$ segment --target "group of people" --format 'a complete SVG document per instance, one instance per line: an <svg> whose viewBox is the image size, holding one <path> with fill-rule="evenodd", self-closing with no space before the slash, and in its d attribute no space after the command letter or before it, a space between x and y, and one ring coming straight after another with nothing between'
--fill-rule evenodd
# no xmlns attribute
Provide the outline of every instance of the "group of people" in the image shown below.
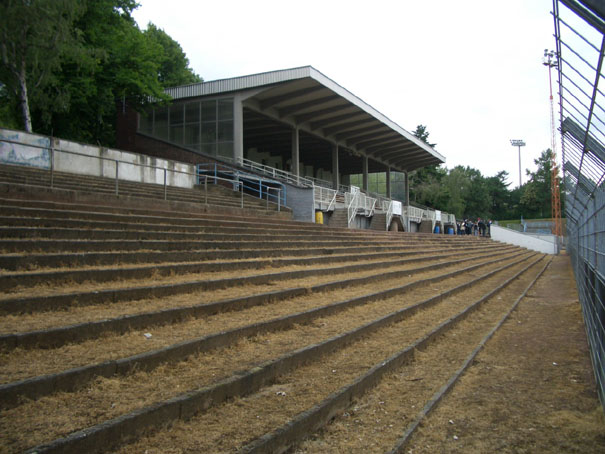
<svg viewBox="0 0 605 454"><path fill-rule="evenodd" d="M492 223L491 219L486 221L478 217L476 222L474 222L470 219L466 219L457 222L457 235L472 235L486 237L491 237L491 231L490 233Z"/></svg>

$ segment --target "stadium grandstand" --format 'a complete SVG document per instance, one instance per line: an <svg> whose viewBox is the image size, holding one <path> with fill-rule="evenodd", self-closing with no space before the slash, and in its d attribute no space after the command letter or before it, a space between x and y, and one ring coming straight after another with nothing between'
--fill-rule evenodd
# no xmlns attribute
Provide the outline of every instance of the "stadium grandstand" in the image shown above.
<svg viewBox="0 0 605 454"><path fill-rule="evenodd" d="M445 163L443 156L357 97L312 67L303 67L176 87L166 91L174 99L170 106L157 107L144 114L137 114L124 106L118 125L118 147L139 153L163 157L169 156L192 163L206 162L198 166L200 174L219 174L223 177L262 182L278 189L283 198L281 202L292 209L294 219L314 222L318 219L331 226L428 232L454 230L456 217L447 213L410 206L409 199L408 172L428 165ZM368 190L368 175L376 172L386 173L386 194L376 194ZM402 177L404 200L393 200L391 192L393 176ZM361 175L361 188L350 184L351 175ZM275 190L264 196L274 199L279 191Z"/></svg>

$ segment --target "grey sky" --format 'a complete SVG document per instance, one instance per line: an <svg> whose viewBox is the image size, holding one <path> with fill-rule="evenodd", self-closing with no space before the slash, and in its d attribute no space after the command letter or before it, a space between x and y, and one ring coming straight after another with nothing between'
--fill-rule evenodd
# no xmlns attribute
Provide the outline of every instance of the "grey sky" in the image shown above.
<svg viewBox="0 0 605 454"><path fill-rule="evenodd" d="M508 171L512 189L518 185L518 153L510 144L510 139L524 139L527 145L522 150L523 182L526 169L535 170L533 162L550 144L550 118L548 72L542 61L544 48L554 48L552 9L552 0L452 0L346 1L224 0L211 2L191 0L138 0L142 4L133 14L142 30L151 21L179 42L189 59L192 68L207 81L306 65L311 65L407 130L412 132L418 124L426 125L438 152L445 156L448 169L460 165L478 168L484 176L491 176L502 170Z"/></svg>

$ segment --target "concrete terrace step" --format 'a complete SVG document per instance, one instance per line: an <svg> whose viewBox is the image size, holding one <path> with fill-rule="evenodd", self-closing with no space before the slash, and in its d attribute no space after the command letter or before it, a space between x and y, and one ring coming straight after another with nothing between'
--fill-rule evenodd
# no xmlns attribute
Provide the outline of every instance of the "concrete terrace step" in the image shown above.
<svg viewBox="0 0 605 454"><path fill-rule="evenodd" d="M181 274L201 275L205 273L212 280L212 273L225 272L237 273L245 270L262 271L272 276L276 269L287 267L317 267L319 273L330 272L341 274L348 270L347 266L357 270L361 266L366 266L370 269L379 269L380 267L425 260L450 259L463 256L467 260L470 253L480 255L489 251L490 254L500 254L510 252L512 248L504 247L500 248L474 250L470 249L446 252L440 251L423 251L419 253L359 254L300 257L293 258L245 259L227 261L183 262L126 265L120 262L118 268L96 267L62 269L52 269L45 271L19 271L0 274L0 290L8 291L16 287L21 288L43 284L47 286L62 283L74 284L87 282L87 284L138 279L154 279L157 283L163 275L172 278ZM372 262L367 265L356 265L363 261ZM345 264L342 269L329 266Z"/></svg>
<svg viewBox="0 0 605 454"><path fill-rule="evenodd" d="M410 254L440 252L444 254L454 253L458 250L468 252L488 250L486 247L472 246L461 249L449 248L445 249L439 245L424 245L402 244L397 247L374 245L347 247L342 246L331 248L322 247L310 248L298 248L294 247L274 249L264 249L258 248L227 250L179 250L175 247L168 251L150 251L143 247L141 251L131 251L107 250L100 252L80 252L12 254L6 254L0 255L0 268L7 271L30 270L40 268L65 268L103 266L108 266L122 264L143 264L180 263L237 259L243 260L258 258L301 257L310 256L325 257L327 262L335 256L350 260L374 257L378 258L397 257ZM501 250L507 246L493 246L490 250ZM14 250L20 249L15 245Z"/></svg>
<svg viewBox="0 0 605 454"><path fill-rule="evenodd" d="M255 450L294 427L311 427L302 416L323 402L342 413L347 409L333 402L336 395L350 393L349 387L391 364L393 355L415 363L413 352L432 343L455 354L463 343L457 341L486 320L487 312L470 315L478 306L508 305L511 296L495 294L541 265L544 258L532 252L484 239L441 235L353 230L299 222L249 211L212 212L197 210L192 205L138 204L131 200L46 199L30 191L0 198L0 346L3 356L0 380L0 425L6 428L0 441L2 452L113 452L140 438L134 452L166 449L142 434L162 433L162 428L173 423L186 424L188 435L205 439L194 449L200 452ZM222 422L216 432L222 441L213 440L206 416ZM242 440L231 434L227 419L246 429ZM297 436L288 442L270 442L288 448L312 429L298 429ZM285 408L296 399L301 405L284 417L276 404ZM218 413L237 405L248 416ZM381 378L372 378L364 390L376 385ZM471 324L455 329L468 317ZM450 326L458 331L446 337Z"/></svg>
<svg viewBox="0 0 605 454"><path fill-rule="evenodd" d="M303 381L310 370L304 364L322 366L328 377L345 377L343 384L324 383L320 397L306 395L306 404L288 417L276 420L269 426L263 424L244 439L243 444L258 440L289 421L298 426L297 416L303 410L309 410L346 384L355 382L375 366L390 364L393 353L410 346L410 352L425 348L423 343L412 342L430 332L428 340L444 343L453 352L457 347L456 336L437 336L447 330L437 329L443 316L448 324L468 318L475 325L483 318L471 318L471 310L484 304L489 295L539 262L526 253L525 260L508 261L505 266L476 263L485 273L476 278L471 270L456 269L457 276L451 284L444 275L441 280L417 278L413 284L419 288L435 287L440 289L437 296L416 298L403 307L396 303L407 290L403 285L389 293L371 294L342 301L335 292L323 306L296 316L294 308L285 318L261 318L223 332L213 328L200 337L150 350L153 341L141 337L146 348L142 354L133 353L108 360L106 351L83 367L60 370L2 386L14 408L5 410L4 418L22 416L30 422L20 424L21 436L11 433L11 439L18 440L6 452L18 452L30 448L40 453L51 449L76 452L98 452L115 449L124 443L179 419L213 416L230 398L250 396L259 404L251 411L265 420L262 408L273 407L274 402L282 406L305 394L298 391L296 378L284 383L278 376L293 373ZM30 413L34 409L47 415L45 425L50 427L58 416L48 416L45 400L36 398L57 391L69 392L73 402L65 401L65 410L69 415L86 394L92 398L89 418L69 427L33 432L37 419ZM107 410L111 405L99 404L96 395L103 390L108 403L126 401L128 393L133 393L133 384L144 390L153 379L157 390L149 393L151 400L132 400L126 409ZM213 372L189 385L181 381L178 386L167 376L180 373L168 367L157 368L169 361L180 361L182 377L190 374L183 371ZM242 449L242 441L232 439L223 421L224 430L220 436L231 446L230 451ZM208 425L195 419L186 432L192 435ZM46 350L46 362L60 358L62 348ZM284 335L291 331L298 333L281 350L273 352L275 346L286 341ZM473 293L473 287L484 281L489 283L488 292ZM409 334L411 329L413 334L408 341L394 340L389 333ZM108 336L94 345L106 346L122 336ZM236 342L257 335L260 330L266 333L256 342ZM35 401L18 403L13 395L28 395ZM36 350L20 353L22 362L34 357ZM215 451L217 440L201 447L204 452ZM407 321L417 315L425 318L407 328ZM109 390L103 376L119 382ZM251 350L264 354L258 357L243 359ZM245 416L238 424L246 425L257 418ZM287 446L312 432L302 431ZM345 357L351 364L338 362L335 355ZM230 346L229 355L214 352ZM238 400L241 411L246 411L247 403ZM153 330L155 338L161 339L160 328ZM145 446L155 447L153 440L144 440ZM270 305L266 308L283 306L286 301ZM275 402L283 394L289 399ZM340 319L346 328L336 327ZM294 303L305 296L292 297ZM416 361L409 354L405 361ZM373 382L370 388L381 380L377 377ZM465 329L454 333L461 337ZM87 429L86 436L78 430ZM138 445L136 452L145 451ZM462 298L450 297L462 293Z"/></svg>
<svg viewBox="0 0 605 454"><path fill-rule="evenodd" d="M165 191L169 199L186 202L203 203L207 200L210 204L223 204L234 207L239 207L241 195L231 190L215 185L211 185L215 187L208 194L207 199L200 187L191 189L168 186ZM116 186L115 179L55 172L53 178L53 187L77 191L85 191L109 194L115 194ZM20 166L0 165L0 182L27 185L50 186L50 174L48 170ZM118 183L119 193L123 196L164 199L164 185L142 183L120 180ZM251 209L266 209L266 203L255 197L244 195L244 207ZM269 204L271 208L275 210L276 204Z"/></svg>

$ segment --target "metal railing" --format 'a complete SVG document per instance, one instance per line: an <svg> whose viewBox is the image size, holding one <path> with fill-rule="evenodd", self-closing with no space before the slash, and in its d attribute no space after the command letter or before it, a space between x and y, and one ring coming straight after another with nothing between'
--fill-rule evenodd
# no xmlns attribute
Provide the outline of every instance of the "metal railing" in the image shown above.
<svg viewBox="0 0 605 454"><path fill-rule="evenodd" d="M422 220L424 216L424 210L421 209L413 206L404 206L403 209L404 216L406 216L409 220L413 222L420 223Z"/></svg>
<svg viewBox="0 0 605 454"><path fill-rule="evenodd" d="M393 206L394 204L392 200L383 200L382 203L382 208L386 213L385 219L386 223L386 230L389 230L390 225L393 215Z"/></svg>
<svg viewBox="0 0 605 454"><path fill-rule="evenodd" d="M56 147L53 139L49 137L49 146L38 145L21 141L11 140L4 138L0 138L0 143L14 145L48 152L49 156L48 166L33 166L17 161L3 161L2 164L17 165L36 168L49 171L49 188L56 188L55 178L56 172L71 173L106 179L111 178L105 175L107 169L103 166L100 175L89 173L57 169L57 155L62 154L76 157L92 162L111 163L115 171L111 171L114 189L113 193L117 196L126 192L120 186L126 182L162 186L163 200L169 200L168 193L169 188L193 189L193 182L197 181L199 185L204 187L204 203L208 205L208 180L212 179L214 183L221 181L232 184L232 180L213 176L204 176L202 185L197 172L192 172L132 162L101 156L96 156ZM160 172L163 177L162 183L143 181L123 177L128 167L140 169L147 169ZM170 174L177 176L184 176L191 181L191 185L170 185L168 182ZM277 199L276 209L280 212L281 188L270 188L278 194L271 197ZM244 187L239 185L233 189L242 192L240 207L244 207ZM266 210L270 207L269 195L267 201Z"/></svg>
<svg viewBox="0 0 605 454"><path fill-rule="evenodd" d="M320 186L315 186L314 191L314 199L316 207L317 208L323 211L330 211L334 210L336 202L338 191Z"/></svg>
<svg viewBox="0 0 605 454"><path fill-rule="evenodd" d="M598 392L601 403L605 409L605 132L605 95L602 90L605 79L603 68L605 56L605 21L602 16L591 10L590 3L573 0L553 0L559 97L563 172L564 184L567 252L570 256L578 289ZM584 28L574 24L591 25Z"/></svg>
<svg viewBox="0 0 605 454"><path fill-rule="evenodd" d="M347 226L350 227L352 222L356 215L358 210L359 200L361 193L357 191L352 193L349 192L345 193L345 203L347 210L348 216L347 220L348 220Z"/></svg>
<svg viewBox="0 0 605 454"><path fill-rule="evenodd" d="M309 187L314 187L314 181L305 177L294 175L293 173L275 168L246 159L221 158L227 161L259 174L265 175L277 180L278 180L295 185Z"/></svg>
<svg viewBox="0 0 605 454"><path fill-rule="evenodd" d="M203 163L196 166L198 180L205 176L222 181L233 182L234 188L238 190L241 186L245 193L250 194L258 198L267 200L267 202L272 202L276 204L279 212L282 205L286 207L286 188L280 183L270 181L265 181L259 177L222 164L214 163ZM219 178L219 174L224 176ZM279 188L275 184L280 184Z"/></svg>

